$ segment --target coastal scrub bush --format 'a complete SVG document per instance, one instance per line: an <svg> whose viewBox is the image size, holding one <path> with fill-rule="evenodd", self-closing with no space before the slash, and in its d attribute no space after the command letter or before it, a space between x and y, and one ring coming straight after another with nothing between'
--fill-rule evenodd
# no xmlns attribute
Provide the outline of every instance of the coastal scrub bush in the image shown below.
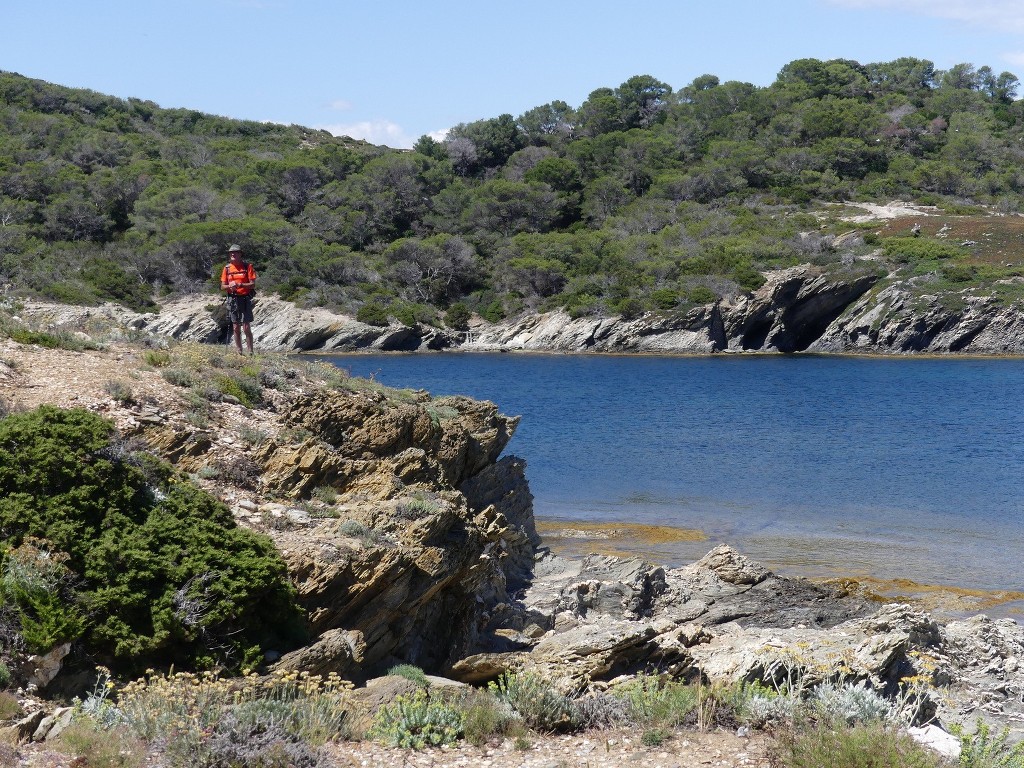
<svg viewBox="0 0 1024 768"><path fill-rule="evenodd" d="M950 730L959 740L961 748L960 765L964 768L1024 768L1024 741L1013 744L1009 743L1009 727L1005 728L1000 731L993 731L991 726L979 718L976 722L974 733L969 733L961 726L954 724Z"/></svg>
<svg viewBox="0 0 1024 768"><path fill-rule="evenodd" d="M890 719L892 710L889 702L870 688L864 681L857 684L842 684L824 683L815 688L810 701L814 709L824 718L852 725L858 723L883 722Z"/></svg>
<svg viewBox="0 0 1024 768"><path fill-rule="evenodd" d="M136 403L136 398L130 386L122 381L114 380L110 380L104 383L104 391L114 400L125 405L131 405Z"/></svg>
<svg viewBox="0 0 1024 768"><path fill-rule="evenodd" d="M463 730L465 740L475 746L481 746L493 737L520 736L524 730L522 721L508 705L486 690L471 689L460 704L464 714Z"/></svg>
<svg viewBox="0 0 1024 768"><path fill-rule="evenodd" d="M302 616L283 562L269 539L237 527L228 507L173 473L172 468L153 457L117 449L113 426L89 411L44 407L0 420L0 541L9 551L42 539L51 558L59 557L73 575L76 600L63 602L66 624L50 622L43 627L61 639L78 632L88 654L98 661L126 670L152 664L237 666L250 649L272 643L277 647L297 642ZM41 604L48 610L58 611L52 600ZM75 614L84 617L79 628L73 621ZM26 616L37 609L27 602Z"/></svg>
<svg viewBox="0 0 1024 768"><path fill-rule="evenodd" d="M123 728L119 727L98 729L89 721L78 720L68 725L54 740L57 747L75 757L72 765L80 765L92 768L139 768L146 763L146 754L143 745Z"/></svg>
<svg viewBox="0 0 1024 768"><path fill-rule="evenodd" d="M69 556L61 552L50 552L46 542L28 538L19 546L9 551L3 556L0 574L0 596L13 613L20 639L30 653L46 653L58 644L76 639L85 627L79 597L74 587L75 576L66 565Z"/></svg>
<svg viewBox="0 0 1024 768"><path fill-rule="evenodd" d="M356 319L360 322L369 325L379 327L384 327L388 326L390 322L386 308L380 304L375 302L367 302L358 309L356 315Z"/></svg>
<svg viewBox="0 0 1024 768"><path fill-rule="evenodd" d="M113 722L162 753L168 765L187 765L199 768L221 768L225 766L266 766L270 768L289 766L313 768L323 763L323 755L317 748L330 741L349 738L347 696L353 685L332 673L326 679L304 673L280 672L264 678L252 673L240 679L223 679L212 673L156 675L126 685L113 706ZM111 718L91 718L98 730Z"/></svg>
<svg viewBox="0 0 1024 768"><path fill-rule="evenodd" d="M167 350L159 349L151 349L144 352L143 357L146 364L155 368L164 368L171 362L171 355Z"/></svg>
<svg viewBox="0 0 1024 768"><path fill-rule="evenodd" d="M924 238L914 238L895 237L885 239L882 245L884 254L898 263L909 264L916 264L922 262L935 262L967 255L967 250L957 245L939 240Z"/></svg>
<svg viewBox="0 0 1024 768"><path fill-rule="evenodd" d="M580 714L573 700L557 691L550 682L538 674L530 672L504 672L497 681L489 683L488 690L520 715L527 726L535 730L549 732L577 730L581 724Z"/></svg>
<svg viewBox="0 0 1024 768"><path fill-rule="evenodd" d="M454 743L464 731L464 715L461 709L446 701L431 697L427 690L419 688L410 695L398 695L392 703L382 706L378 711L368 735L373 739L394 747L420 749L429 746L438 746Z"/></svg>
<svg viewBox="0 0 1024 768"><path fill-rule="evenodd" d="M22 715L22 709L16 697L12 694L6 691L0 691L0 721L10 720ZM5 687L10 683L10 674L7 670L7 678L3 685ZM6 672L6 666L1 664L0 665Z"/></svg>
<svg viewBox="0 0 1024 768"><path fill-rule="evenodd" d="M681 725L696 708L698 699L696 688L681 682L661 679L658 675L648 674L641 674L625 685L615 690L614 695L626 702L631 720L636 723L653 727L675 727Z"/></svg>
<svg viewBox="0 0 1024 768"><path fill-rule="evenodd" d="M399 501L395 509L396 516L401 519L409 521L416 520L438 513L441 508L440 504L435 500L421 496L414 496Z"/></svg>
<svg viewBox="0 0 1024 768"><path fill-rule="evenodd" d="M449 307L445 313L445 323L449 328L459 331L464 331L468 329L472 314L467 305L461 302L456 302Z"/></svg>
<svg viewBox="0 0 1024 768"><path fill-rule="evenodd" d="M880 723L860 724L850 727L826 721L812 721L784 729L769 750L772 764L787 768L820 768L824 766L841 766L845 768L940 768L944 763L939 755L918 744L905 732Z"/></svg>
<svg viewBox="0 0 1024 768"><path fill-rule="evenodd" d="M428 687L429 683L423 670L419 667L409 664L399 664L390 668L386 674L390 675L403 677L419 686L424 688Z"/></svg>

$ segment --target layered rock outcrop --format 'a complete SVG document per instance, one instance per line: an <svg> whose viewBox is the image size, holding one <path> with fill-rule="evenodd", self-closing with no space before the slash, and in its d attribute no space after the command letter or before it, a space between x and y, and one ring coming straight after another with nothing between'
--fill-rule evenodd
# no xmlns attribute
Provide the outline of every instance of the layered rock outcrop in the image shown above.
<svg viewBox="0 0 1024 768"><path fill-rule="evenodd" d="M832 272L810 264L766 273L766 283L753 293L676 313L650 313L629 321L620 317L573 317L561 311L528 315L495 324L480 322L469 332L423 326L374 327L320 308L301 309L270 295L259 297L253 329L257 348L271 351L317 351L321 352L438 350L442 349L711 354L718 352L794 352L898 354L919 353L1024 354L1024 314L1017 305L1006 305L993 296L975 296L971 291L928 293L929 276L882 285L886 279L877 262L866 259ZM144 332L204 343L226 342L228 330L223 303L210 295L177 298L165 304L158 314L139 315L119 307L73 308L30 303L24 311L52 325L80 324L106 317Z"/></svg>

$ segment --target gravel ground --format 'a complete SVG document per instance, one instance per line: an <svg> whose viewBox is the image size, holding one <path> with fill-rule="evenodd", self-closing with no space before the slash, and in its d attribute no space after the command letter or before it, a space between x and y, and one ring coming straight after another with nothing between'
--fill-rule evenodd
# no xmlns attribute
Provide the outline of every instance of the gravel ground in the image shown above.
<svg viewBox="0 0 1024 768"><path fill-rule="evenodd" d="M333 763L340 768L435 768L443 766L471 766L478 768L620 768L626 766L642 766L646 768L690 768L696 766L717 766L735 768L768 768L765 736L756 733L752 738L739 737L729 732L679 732L657 748L640 745L639 732L617 730L591 732L569 736L528 736L526 749L517 748L517 743L510 739L499 744L476 747L463 743L451 748L418 751L390 749L371 742L343 743L332 748Z"/></svg>
<svg viewBox="0 0 1024 768"><path fill-rule="evenodd" d="M569 736L548 736L530 735L518 742L510 739L478 748L462 742L453 747L417 751L389 748L370 741L345 742L327 747L330 768L436 768L465 766L475 768L628 768L633 765L648 768L698 768L702 766L725 768L769 768L770 763L766 755L767 738L757 732L750 738L723 731L705 733L679 731L657 748L640 745L639 732L620 730L593 731ZM61 752L58 744L29 744L15 748L0 744L0 768L88 768L87 764ZM143 764L155 768L161 764L158 759L150 758Z"/></svg>

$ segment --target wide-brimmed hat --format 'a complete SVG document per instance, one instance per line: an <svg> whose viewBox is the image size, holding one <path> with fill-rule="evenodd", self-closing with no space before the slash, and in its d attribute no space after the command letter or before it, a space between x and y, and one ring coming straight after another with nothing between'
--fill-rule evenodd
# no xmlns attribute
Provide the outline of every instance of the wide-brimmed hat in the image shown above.
<svg viewBox="0 0 1024 768"><path fill-rule="evenodd" d="M241 252L242 250L241 246L237 244L231 244L227 250L228 253L235 252Z"/></svg>

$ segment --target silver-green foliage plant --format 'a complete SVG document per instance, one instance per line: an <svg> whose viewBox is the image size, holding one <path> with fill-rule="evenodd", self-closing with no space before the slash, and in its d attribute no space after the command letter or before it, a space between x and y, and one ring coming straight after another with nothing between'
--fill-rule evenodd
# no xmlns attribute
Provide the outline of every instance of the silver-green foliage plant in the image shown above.
<svg viewBox="0 0 1024 768"><path fill-rule="evenodd" d="M1024 741L1012 745L1009 741L1009 727L994 732L992 727L979 718L976 722L974 733L968 733L962 727L954 725L950 730L960 740L961 750L959 763L962 768L1024 768Z"/></svg>
<svg viewBox="0 0 1024 768"><path fill-rule="evenodd" d="M826 682L816 688L811 697L811 705L824 717L843 722L849 725L859 722L866 723L892 720L892 709L890 703L862 681L856 684L846 683L835 684Z"/></svg>
<svg viewBox="0 0 1024 768"><path fill-rule="evenodd" d="M458 708L443 700L432 697L426 689L418 689L411 694L397 696L393 702L380 708L374 718L374 722L368 734L372 738L390 746L417 749L454 743L464 731L464 713Z"/></svg>
<svg viewBox="0 0 1024 768"><path fill-rule="evenodd" d="M573 700L556 690L551 683L536 673L526 672L504 672L497 681L489 684L489 690L497 697L511 706L523 719L528 727L541 731L575 731L581 724L580 713Z"/></svg>

